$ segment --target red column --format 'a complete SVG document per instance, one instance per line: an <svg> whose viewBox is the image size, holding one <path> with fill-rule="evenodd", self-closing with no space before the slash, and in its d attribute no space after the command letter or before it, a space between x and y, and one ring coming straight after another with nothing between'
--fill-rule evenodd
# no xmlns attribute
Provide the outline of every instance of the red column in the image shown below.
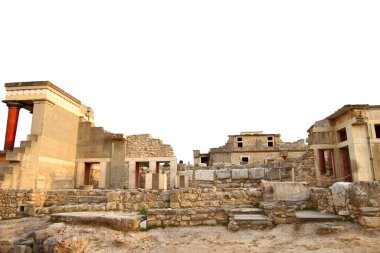
<svg viewBox="0 0 380 253"><path fill-rule="evenodd" d="M325 165L324 150L318 150L319 162L319 167L321 174L324 174L325 172Z"/></svg>
<svg viewBox="0 0 380 253"><path fill-rule="evenodd" d="M333 168L332 157L332 150L327 150L327 155L328 155L327 159L327 163L326 168L331 169Z"/></svg>
<svg viewBox="0 0 380 253"><path fill-rule="evenodd" d="M8 116L6 132L5 139L4 150L13 150L16 136L18 121L20 108L22 107L22 104L15 102L9 102L7 103L8 109Z"/></svg>

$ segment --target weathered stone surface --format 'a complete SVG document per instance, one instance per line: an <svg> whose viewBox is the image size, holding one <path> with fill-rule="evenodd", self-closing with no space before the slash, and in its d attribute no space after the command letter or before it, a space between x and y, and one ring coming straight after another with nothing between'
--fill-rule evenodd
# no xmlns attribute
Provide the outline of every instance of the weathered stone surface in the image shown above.
<svg viewBox="0 0 380 253"><path fill-rule="evenodd" d="M84 236L77 237L77 236L72 237L68 237L60 235L56 235L52 237L51 237L44 242L43 247L43 252L46 253L84 253L88 245L88 238Z"/></svg>
<svg viewBox="0 0 380 253"><path fill-rule="evenodd" d="M28 246L24 245L18 245L14 247L8 252L11 253L32 253L32 248ZM0 252L2 252L1 250Z"/></svg>
<svg viewBox="0 0 380 253"><path fill-rule="evenodd" d="M249 179L263 179L265 176L265 168L253 168L249 169Z"/></svg>
<svg viewBox="0 0 380 253"><path fill-rule="evenodd" d="M351 184L352 183L346 182L339 182L335 183L330 187L332 195L333 203L334 206L338 208L346 208L346 204L347 202L346 200L348 196L348 190Z"/></svg>
<svg viewBox="0 0 380 253"><path fill-rule="evenodd" d="M248 169L232 169L232 179L248 179Z"/></svg>
<svg viewBox="0 0 380 253"><path fill-rule="evenodd" d="M63 221L72 224L88 224L104 226L110 227L117 230L124 231L132 231L136 230L139 226L142 215L129 214L118 212L81 212L77 213L68 213L54 214L50 217L52 221Z"/></svg>
<svg viewBox="0 0 380 253"><path fill-rule="evenodd" d="M316 230L316 234L319 235L335 234L336 233L343 232L345 230L343 226L341 226L333 224L319 224Z"/></svg>
<svg viewBox="0 0 380 253"><path fill-rule="evenodd" d="M221 170L216 170L216 175L217 179L227 179L231 178L231 171L228 169L219 169Z"/></svg>
<svg viewBox="0 0 380 253"><path fill-rule="evenodd" d="M376 216L380 216L380 207L360 207L359 209L362 216L371 216L375 217Z"/></svg>
<svg viewBox="0 0 380 253"><path fill-rule="evenodd" d="M212 170L197 170L199 171L195 171L195 180L202 181L214 181L214 172L216 171Z"/></svg>
<svg viewBox="0 0 380 253"><path fill-rule="evenodd" d="M65 224L63 223L54 223L47 228L45 229L36 231L32 233L32 236L35 244L41 244L48 238L58 233L65 227Z"/></svg>
<svg viewBox="0 0 380 253"><path fill-rule="evenodd" d="M380 228L380 217L372 217L362 216L364 217L359 217L359 219L358 220L360 225L370 228Z"/></svg>
<svg viewBox="0 0 380 253"><path fill-rule="evenodd" d="M10 251L14 244L12 240L0 240L0 252L8 252Z"/></svg>
<svg viewBox="0 0 380 253"><path fill-rule="evenodd" d="M380 207L380 182L378 181L369 181L365 182L355 182L350 185L349 190L349 199L350 205L351 205L358 208L361 207Z"/></svg>
<svg viewBox="0 0 380 253"><path fill-rule="evenodd" d="M275 200L282 201L300 201L309 200L310 196L310 191L306 183L302 182L278 182L266 181L262 181L264 201L271 201Z"/></svg>

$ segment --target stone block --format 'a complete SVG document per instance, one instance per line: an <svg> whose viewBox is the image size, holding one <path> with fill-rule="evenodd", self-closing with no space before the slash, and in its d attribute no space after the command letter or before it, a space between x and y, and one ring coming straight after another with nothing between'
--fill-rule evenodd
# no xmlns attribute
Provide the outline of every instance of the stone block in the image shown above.
<svg viewBox="0 0 380 253"><path fill-rule="evenodd" d="M250 169L249 170L249 179L254 179L258 180L259 179L263 179L265 176L265 168L252 168Z"/></svg>
<svg viewBox="0 0 380 253"><path fill-rule="evenodd" d="M226 179L232 178L231 177L231 171L228 169L219 169L221 170L216 170L216 178L221 180Z"/></svg>
<svg viewBox="0 0 380 253"><path fill-rule="evenodd" d="M199 171L195 171L195 180L200 181L214 181L214 174L215 170L197 170Z"/></svg>
<svg viewBox="0 0 380 253"><path fill-rule="evenodd" d="M232 179L238 179L236 180L244 179L248 179L248 169L232 169Z"/></svg>
<svg viewBox="0 0 380 253"><path fill-rule="evenodd" d="M369 217L363 216L358 219L359 223L360 224L365 227L372 228L380 228L380 217Z"/></svg>
<svg viewBox="0 0 380 253"><path fill-rule="evenodd" d="M85 252L86 249L88 245L88 238L83 236L79 236L65 237L61 235L57 235L47 239L44 243L43 248L43 252L50 253L63 253L70 252L81 253Z"/></svg>
<svg viewBox="0 0 380 253"><path fill-rule="evenodd" d="M319 235L335 234L336 233L343 232L345 230L343 226L336 225L332 224L322 224L318 226L316 230L316 234Z"/></svg>

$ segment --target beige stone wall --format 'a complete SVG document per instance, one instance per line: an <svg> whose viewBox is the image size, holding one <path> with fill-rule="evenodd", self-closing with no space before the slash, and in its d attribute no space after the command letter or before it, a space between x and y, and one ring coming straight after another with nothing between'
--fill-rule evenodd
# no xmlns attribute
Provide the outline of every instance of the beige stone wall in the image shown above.
<svg viewBox="0 0 380 253"><path fill-rule="evenodd" d="M161 140L157 139L153 139L149 134L143 134L141 135L131 135L127 137L126 142L126 157L134 158L139 157L175 157L172 147L169 145L164 144Z"/></svg>
<svg viewBox="0 0 380 253"><path fill-rule="evenodd" d="M76 159L93 158L111 158L112 144L112 133L107 132L103 128L99 127L93 127L92 123L88 122L81 122L79 125L77 146Z"/></svg>

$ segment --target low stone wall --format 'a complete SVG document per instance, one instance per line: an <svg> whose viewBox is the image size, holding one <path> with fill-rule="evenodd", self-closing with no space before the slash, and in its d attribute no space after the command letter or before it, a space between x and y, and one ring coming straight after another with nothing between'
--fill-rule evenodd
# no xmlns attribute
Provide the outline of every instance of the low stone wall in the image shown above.
<svg viewBox="0 0 380 253"><path fill-rule="evenodd" d="M245 206L258 205L262 198L262 194L260 189L228 189L223 191L215 188L204 188L202 189L190 188L184 189L176 189L165 191L149 191L145 190L129 191L117 191L107 193L107 209L112 210L138 211L145 209L145 210L161 208L171 208L175 209L188 208L219 207L241 207Z"/></svg>
<svg viewBox="0 0 380 253"><path fill-rule="evenodd" d="M17 190L0 190L0 219L10 219L25 216L23 215L34 214L34 205L33 201L39 201L39 194L34 194L32 190L21 190L15 189Z"/></svg>
<svg viewBox="0 0 380 253"><path fill-rule="evenodd" d="M49 190L41 193L44 197L44 206L50 206L54 205L56 206L73 204L94 203L106 203L107 199L106 194L112 190L85 190L69 189L67 190Z"/></svg>
<svg viewBox="0 0 380 253"><path fill-rule="evenodd" d="M332 191L328 188L311 188L310 191L311 192L311 196L310 200L313 207L323 213L335 214L335 210L333 204Z"/></svg>
<svg viewBox="0 0 380 253"><path fill-rule="evenodd" d="M214 187L222 189L231 188L237 188L260 187L261 181L265 176L266 168L224 168L216 169L207 167L191 167L191 169L179 172L179 175L183 175L188 177L189 181L189 186L195 188L199 188Z"/></svg>
<svg viewBox="0 0 380 253"><path fill-rule="evenodd" d="M222 208L193 208L189 209L169 209L147 210L147 227L150 228L154 227L171 226L186 226L209 225L227 225L228 221L228 216L226 210Z"/></svg>

